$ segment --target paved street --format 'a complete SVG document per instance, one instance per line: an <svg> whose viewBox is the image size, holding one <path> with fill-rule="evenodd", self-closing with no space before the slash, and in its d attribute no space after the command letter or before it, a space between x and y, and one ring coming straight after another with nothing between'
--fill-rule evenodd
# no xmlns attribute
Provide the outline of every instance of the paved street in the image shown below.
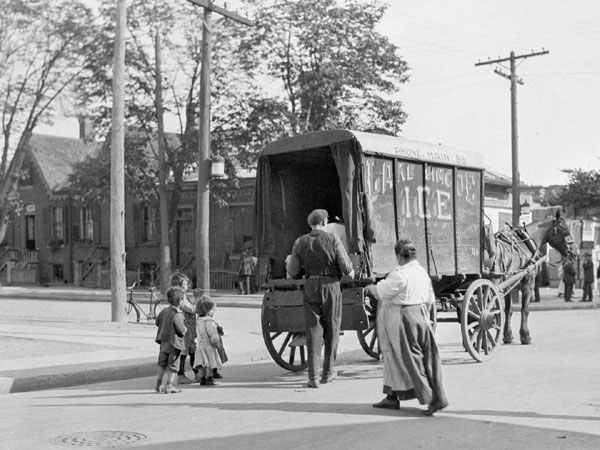
<svg viewBox="0 0 600 450"><path fill-rule="evenodd" d="M288 373L273 363L266 355L260 334L260 309L222 308L216 313L226 330L228 350L234 356L223 370L224 380L218 387L184 386L181 394L163 395L153 393L154 378L148 377L68 388L9 394L1 397L3 407L0 413L0 449L56 449L71 446L101 448L121 446L148 449L282 449L337 449L389 448L400 449L600 449L600 359L598 355L600 310L537 311L529 316L534 345L504 345L488 363L476 363L461 349L459 324L452 322L439 323L437 334L444 366L444 380L450 404L448 409L432 418L423 417L416 401L403 402L401 411L384 411L373 409L370 404L381 399L381 365L364 355L355 336L348 332L342 337L339 361L340 376L335 382L315 390L304 388L306 373ZM518 330L518 316L514 316L512 325ZM151 341L146 351L157 351ZM2 301L3 311L10 304Z"/></svg>

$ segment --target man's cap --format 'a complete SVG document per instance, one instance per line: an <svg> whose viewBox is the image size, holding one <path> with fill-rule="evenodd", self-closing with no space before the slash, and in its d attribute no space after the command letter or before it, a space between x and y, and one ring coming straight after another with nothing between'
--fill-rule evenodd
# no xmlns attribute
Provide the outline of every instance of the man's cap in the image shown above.
<svg viewBox="0 0 600 450"><path fill-rule="evenodd" d="M310 226L314 226L319 224L324 220L328 218L328 213L326 210L322 209L316 209L311 212L308 217L308 223Z"/></svg>

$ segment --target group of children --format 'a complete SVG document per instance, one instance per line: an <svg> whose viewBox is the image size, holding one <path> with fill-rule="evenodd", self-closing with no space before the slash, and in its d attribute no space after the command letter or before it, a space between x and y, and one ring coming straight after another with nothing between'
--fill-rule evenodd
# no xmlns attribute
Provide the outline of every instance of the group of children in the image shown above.
<svg viewBox="0 0 600 450"><path fill-rule="evenodd" d="M189 288L190 279L185 275L176 271L171 278L171 286L167 292L167 299L169 306L161 311L156 320L156 324L158 328L156 341L160 346L158 361L158 370L155 391L162 393L177 393L182 391L176 387L175 380L180 384L188 384L197 382L201 385L212 386L216 384L214 380L222 377L218 371L225 359L222 339L223 329L213 318L216 304L208 295L202 295L197 301L194 296L188 297L187 292ZM195 378L191 380L185 376L185 363L188 356Z"/></svg>

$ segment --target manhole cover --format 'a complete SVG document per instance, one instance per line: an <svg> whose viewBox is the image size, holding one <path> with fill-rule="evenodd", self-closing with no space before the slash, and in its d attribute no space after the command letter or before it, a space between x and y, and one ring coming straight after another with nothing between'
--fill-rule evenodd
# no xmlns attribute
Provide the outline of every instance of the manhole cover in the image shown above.
<svg viewBox="0 0 600 450"><path fill-rule="evenodd" d="M90 432L73 433L57 437L54 442L60 445L77 447L98 448L111 448L122 447L135 444L146 439L148 437L140 433L120 431L94 431Z"/></svg>

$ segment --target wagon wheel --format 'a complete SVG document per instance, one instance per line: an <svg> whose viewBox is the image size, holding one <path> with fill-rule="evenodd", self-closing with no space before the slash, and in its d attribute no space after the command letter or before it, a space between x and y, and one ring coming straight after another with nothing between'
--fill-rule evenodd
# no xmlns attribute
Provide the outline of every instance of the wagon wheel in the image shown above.
<svg viewBox="0 0 600 450"><path fill-rule="evenodd" d="M263 339L267 349L273 360L281 367L290 371L300 371L304 369L308 366L306 340L304 332L277 331L275 332L269 331L268 326L263 316L261 318Z"/></svg>
<svg viewBox="0 0 600 450"><path fill-rule="evenodd" d="M368 322L368 327L363 330L357 330L357 334L360 345L367 354L373 358L378 359L380 358L376 326L376 321L377 301L366 296L365 297L364 306L367 314Z"/></svg>
<svg viewBox="0 0 600 450"><path fill-rule="evenodd" d="M462 304L461 331L462 329L463 344L468 353L476 360L480 362L489 360L498 347L502 338L504 317L503 313L502 298L495 284L488 279L478 279L473 282L466 291Z"/></svg>

